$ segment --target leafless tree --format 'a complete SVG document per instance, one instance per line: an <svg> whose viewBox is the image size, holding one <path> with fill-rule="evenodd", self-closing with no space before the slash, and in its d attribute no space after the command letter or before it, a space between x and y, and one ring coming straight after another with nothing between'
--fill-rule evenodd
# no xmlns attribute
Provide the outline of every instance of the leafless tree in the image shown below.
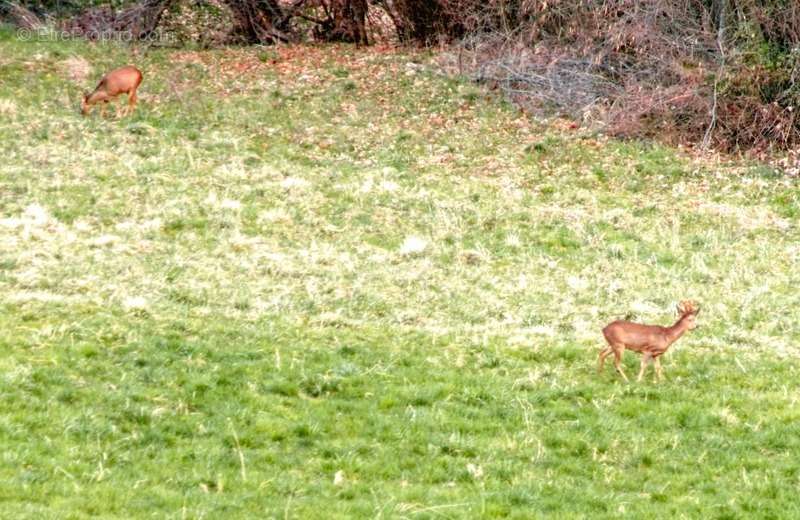
<svg viewBox="0 0 800 520"><path fill-rule="evenodd" d="M318 24L314 29L314 35L318 40L346 42L364 45L369 44L366 25L368 8L367 0L317 0L316 5L324 17L317 19L311 19Z"/></svg>

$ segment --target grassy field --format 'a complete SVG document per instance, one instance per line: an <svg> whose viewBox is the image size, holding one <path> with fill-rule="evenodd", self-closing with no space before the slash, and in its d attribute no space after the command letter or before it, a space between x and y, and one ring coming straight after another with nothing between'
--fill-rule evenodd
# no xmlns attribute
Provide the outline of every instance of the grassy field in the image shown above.
<svg viewBox="0 0 800 520"><path fill-rule="evenodd" d="M477 86L434 74L428 54L342 47L255 48L202 51L153 50L137 58L128 47L67 42L21 42L8 29L0 32L0 506L3 518L363 518L620 517L784 518L800 516L800 420L798 370L800 255L797 183L759 167L737 168L691 159L656 145L612 141L561 125L530 122ZM664 358L666 381L624 384L611 368L599 376L594 369L605 323L619 317L671 324L678 299L700 301L699 328L680 340ZM137 113L124 119L79 116L79 98L108 68L133 61L145 72ZM627 354L626 371L635 376L639 357Z"/></svg>

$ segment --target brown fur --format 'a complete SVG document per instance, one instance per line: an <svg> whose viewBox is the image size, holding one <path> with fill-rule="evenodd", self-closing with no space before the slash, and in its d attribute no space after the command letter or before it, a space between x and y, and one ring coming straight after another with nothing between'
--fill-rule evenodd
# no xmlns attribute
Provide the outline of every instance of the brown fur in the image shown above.
<svg viewBox="0 0 800 520"><path fill-rule="evenodd" d="M615 367L625 381L629 381L621 368L621 358L626 348L642 354L641 367L637 380L641 381L648 364L652 361L655 367L657 380L662 379L662 371L659 358L668 350L670 346L682 336L685 331L697 328L695 318L700 309L695 304L689 301L683 301L678 306L679 319L670 327L666 327L654 325L645 325L624 321L615 321L603 328L603 334L609 346L601 352L599 358L598 371L602 371L606 357L613 353Z"/></svg>
<svg viewBox="0 0 800 520"><path fill-rule="evenodd" d="M132 66L126 66L112 70L104 75L93 92L84 95L81 105L81 110L83 115L87 115L93 105L101 103L101 115L104 115L106 104L121 94L126 93L128 96L128 113L132 113L135 107L137 100L137 90L142 81L143 77L142 73L136 68Z"/></svg>

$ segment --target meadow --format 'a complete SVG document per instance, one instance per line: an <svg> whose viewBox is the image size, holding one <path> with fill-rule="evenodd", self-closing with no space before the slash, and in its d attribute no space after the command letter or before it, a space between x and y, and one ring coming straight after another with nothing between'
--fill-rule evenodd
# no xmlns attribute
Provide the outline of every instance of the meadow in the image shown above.
<svg viewBox="0 0 800 520"><path fill-rule="evenodd" d="M800 425L798 369L800 258L797 181L763 167L698 157L651 143L617 141L556 121L532 121L485 88L438 74L430 52L339 46L257 47L208 50L136 49L120 44L73 41L20 41L11 30L0 30L0 506L3 518L590 518L783 518L800 516ZM683 337L662 359L666 380L625 384L611 368L595 373L604 324L619 317L671 325L676 302L689 297L701 303L700 327ZM132 62L144 71L138 110L129 118L80 117L79 99L107 69ZM627 375L636 375L638 356L626 354Z"/></svg>

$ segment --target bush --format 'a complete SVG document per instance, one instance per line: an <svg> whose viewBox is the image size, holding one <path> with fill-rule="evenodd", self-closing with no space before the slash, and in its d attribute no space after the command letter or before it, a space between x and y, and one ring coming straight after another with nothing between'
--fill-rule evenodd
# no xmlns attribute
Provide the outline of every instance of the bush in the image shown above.
<svg viewBox="0 0 800 520"><path fill-rule="evenodd" d="M168 41L172 41L183 46L188 44L206 47L227 43L233 39L234 16L228 7L219 0L182 0L172 4L165 12L158 26Z"/></svg>
<svg viewBox="0 0 800 520"><path fill-rule="evenodd" d="M480 81L492 82L502 88L512 100L530 110L561 114L603 124L610 133L626 137L657 136L672 141L701 143L725 150L790 148L800 144L800 122L795 116L800 97L800 12L787 0L756 0L734 7L726 0L508 0L437 0L438 12L454 19L438 26L460 27L463 34L458 55L451 58L450 65Z"/></svg>

